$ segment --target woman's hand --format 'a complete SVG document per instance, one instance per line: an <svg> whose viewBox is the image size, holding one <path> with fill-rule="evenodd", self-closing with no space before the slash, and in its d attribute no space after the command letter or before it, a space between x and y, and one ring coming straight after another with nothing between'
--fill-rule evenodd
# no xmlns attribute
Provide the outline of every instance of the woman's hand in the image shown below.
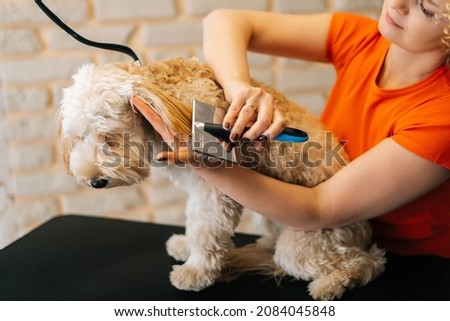
<svg viewBox="0 0 450 321"><path fill-rule="evenodd" d="M232 101L223 121L223 127L227 129L232 128L230 135L230 140L234 142L239 140L260 141L264 141L277 136L282 132L286 124L286 121L282 114L276 108L273 97L262 89L258 87L254 87L246 83L240 82L237 82L227 85L227 97ZM251 126L249 130L244 133L245 128Z"/></svg>
<svg viewBox="0 0 450 321"><path fill-rule="evenodd" d="M172 151L165 151L161 152L156 155L156 159L159 161L167 161L169 165L177 163L188 163L192 161L190 157L189 149L186 145L187 141L180 141L179 137L169 129L158 114L144 101L137 96L133 96L130 101L131 105L137 108L140 112L149 122L153 127L161 136L166 143L172 148Z"/></svg>

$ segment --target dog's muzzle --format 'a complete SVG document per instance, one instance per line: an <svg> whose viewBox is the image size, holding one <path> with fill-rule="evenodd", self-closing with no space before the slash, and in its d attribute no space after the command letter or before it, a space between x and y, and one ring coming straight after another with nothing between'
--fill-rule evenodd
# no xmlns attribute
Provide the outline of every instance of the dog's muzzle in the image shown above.
<svg viewBox="0 0 450 321"><path fill-rule="evenodd" d="M97 189L106 187L108 184L108 180L106 179L93 179L90 181L90 185L94 188L98 188Z"/></svg>

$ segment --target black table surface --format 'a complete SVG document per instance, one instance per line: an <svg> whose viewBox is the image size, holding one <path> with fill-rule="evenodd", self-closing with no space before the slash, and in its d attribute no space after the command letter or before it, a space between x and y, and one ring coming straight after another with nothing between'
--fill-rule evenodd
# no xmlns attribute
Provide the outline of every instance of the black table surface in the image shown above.
<svg viewBox="0 0 450 321"><path fill-rule="evenodd" d="M192 300L217 301L231 300L235 301L248 300L285 301L312 300L307 291L307 282L285 279L279 284L273 279L256 275L249 275L229 283L219 283L200 292L190 292L178 290L170 284L169 277L171 266L178 263L168 256L165 249L165 242L173 234L183 233L184 228L164 225L71 215L66 215L51 220L0 251L0 300L111 300L188 301ZM341 300L368 300L372 301L411 300L450 300L450 259L423 256L405 257L387 254L386 272L366 286L348 291ZM235 243L241 245L254 241L255 236L240 234L236 234Z"/></svg>

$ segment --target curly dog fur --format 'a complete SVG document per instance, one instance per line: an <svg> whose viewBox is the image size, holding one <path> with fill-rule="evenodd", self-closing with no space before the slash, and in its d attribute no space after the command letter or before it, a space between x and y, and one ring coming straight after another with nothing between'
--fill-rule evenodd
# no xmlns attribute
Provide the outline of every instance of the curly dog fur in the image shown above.
<svg viewBox="0 0 450 321"><path fill-rule="evenodd" d="M148 176L156 154L165 148L161 138L144 118L131 107L129 102L132 95L138 95L158 113L172 131L188 136L191 130L191 103L195 99L225 110L229 105L210 68L194 59L185 60L178 58L161 62L152 62L145 66L131 64L112 64L101 67L90 65L83 66L74 77L74 85L65 89L59 113L59 134L68 171L81 183L97 189L136 184ZM224 278L229 278L247 271L256 271L278 276L287 275L310 282L308 290L314 299L328 300L341 297L346 289L365 285L384 271L384 254L371 240L371 229L368 222L360 222L344 227L306 232L280 226L264 219L263 235L255 244L235 249L231 238L240 219L243 207L195 175L190 169L177 166L166 166L165 171L176 186L187 191L189 196L186 208L186 235L174 235L167 242L167 252L175 259L185 263L173 267L170 277L172 284L179 289L199 291ZM290 126L305 130L310 136L309 142L294 144L275 142L266 143L263 152L256 152L250 143L239 145L239 156L243 165L270 176L288 182L312 187L329 178L344 165L335 159L347 160L345 153L331 137L316 118L303 108L299 107L273 88L254 81L254 83L273 95L275 102Z"/></svg>

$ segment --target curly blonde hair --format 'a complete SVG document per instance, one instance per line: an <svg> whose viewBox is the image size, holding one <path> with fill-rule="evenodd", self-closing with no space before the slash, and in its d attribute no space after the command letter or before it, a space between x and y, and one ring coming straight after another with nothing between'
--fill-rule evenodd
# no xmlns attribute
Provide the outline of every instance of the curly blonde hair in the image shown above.
<svg viewBox="0 0 450 321"><path fill-rule="evenodd" d="M445 46L445 48L448 54L446 64L447 62L447 66L450 70L450 1L446 1L445 6L442 13L440 13L440 17L436 17L438 18L447 20L447 24L444 28L443 33L441 40Z"/></svg>
<svg viewBox="0 0 450 321"><path fill-rule="evenodd" d="M442 39L442 40L450 50L450 0L446 1L445 5L441 12L438 14L437 18L440 19L444 19L447 23L447 24L444 29L444 35Z"/></svg>

